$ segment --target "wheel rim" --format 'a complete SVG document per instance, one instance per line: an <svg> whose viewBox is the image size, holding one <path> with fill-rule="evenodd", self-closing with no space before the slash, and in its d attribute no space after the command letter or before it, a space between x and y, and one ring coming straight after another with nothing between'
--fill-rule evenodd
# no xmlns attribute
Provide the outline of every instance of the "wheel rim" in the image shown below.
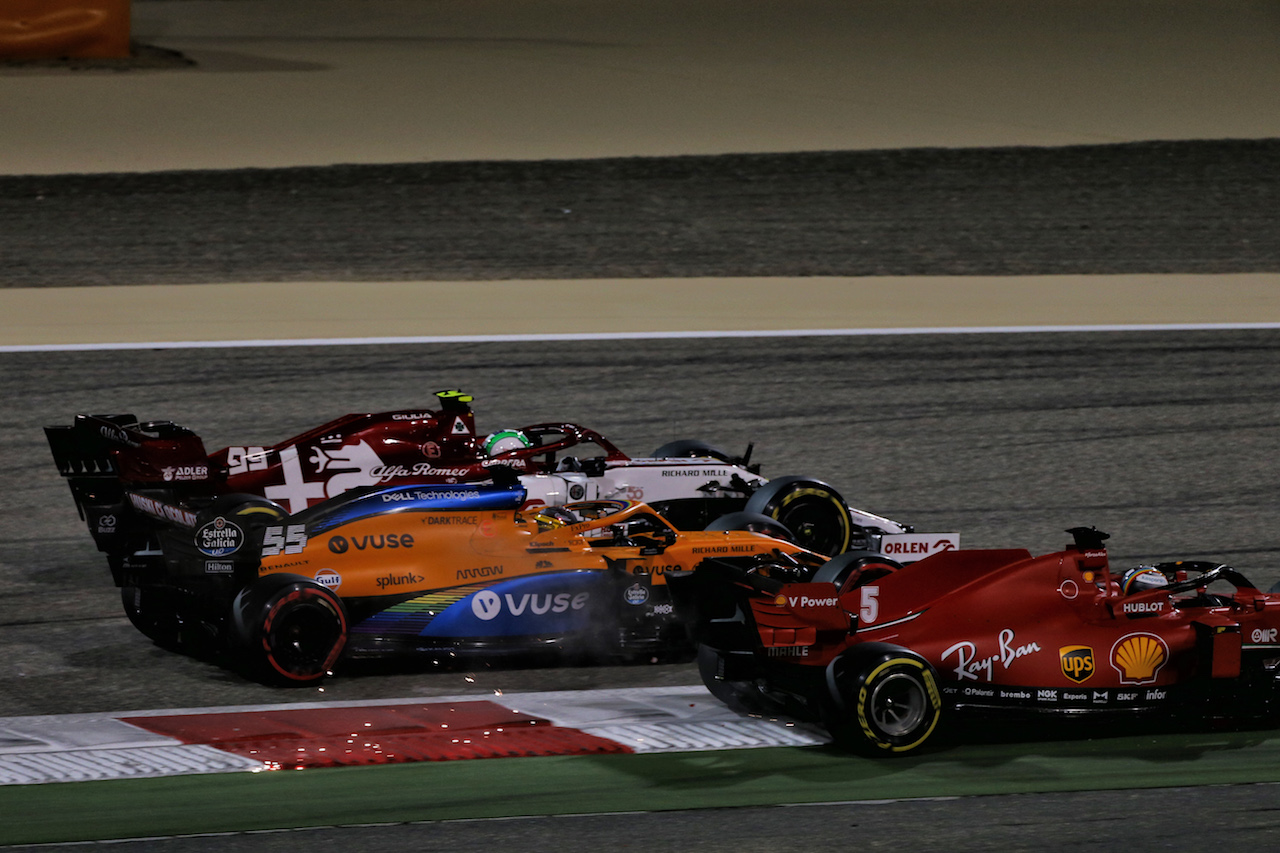
<svg viewBox="0 0 1280 853"><path fill-rule="evenodd" d="M888 675L873 688L870 698L870 717L876 727L888 737L903 737L912 734L927 717L929 702L923 685L908 673L896 672Z"/></svg>
<svg viewBox="0 0 1280 853"><path fill-rule="evenodd" d="M292 602L277 612L272 620L266 640L271 661L285 676L306 678L324 674L331 664L344 633L340 618L322 598Z"/></svg>
<svg viewBox="0 0 1280 853"><path fill-rule="evenodd" d="M849 530L841 510L828 495L818 493L808 494L800 493L787 501L774 517L794 534L797 543L806 549L819 553L832 555L843 551L849 540Z"/></svg>

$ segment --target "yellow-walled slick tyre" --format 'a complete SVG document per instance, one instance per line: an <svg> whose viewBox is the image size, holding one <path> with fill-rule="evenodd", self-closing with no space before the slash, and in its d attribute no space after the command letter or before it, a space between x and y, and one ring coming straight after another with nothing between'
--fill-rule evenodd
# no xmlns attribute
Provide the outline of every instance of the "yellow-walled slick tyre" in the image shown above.
<svg viewBox="0 0 1280 853"><path fill-rule="evenodd" d="M832 703L826 714L826 725L838 744L863 754L882 756L910 754L924 747L935 734L943 715L943 702L934 672L925 660L909 650L885 644L870 644L855 649L829 666L827 677Z"/></svg>
<svg viewBox="0 0 1280 853"><path fill-rule="evenodd" d="M789 476L771 480L751 496L745 508L746 512L759 513L773 518L791 531L796 543L810 550L830 556L841 553L849 548L854 524L847 505L835 490L821 481L795 476Z"/></svg>

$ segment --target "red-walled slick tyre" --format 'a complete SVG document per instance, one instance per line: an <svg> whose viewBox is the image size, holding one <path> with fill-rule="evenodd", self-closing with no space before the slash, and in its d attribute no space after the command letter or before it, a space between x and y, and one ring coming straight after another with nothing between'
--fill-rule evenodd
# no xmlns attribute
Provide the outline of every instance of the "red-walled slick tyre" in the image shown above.
<svg viewBox="0 0 1280 853"><path fill-rule="evenodd" d="M269 682L288 685L312 684L328 675L344 649L349 631L344 606L335 594L310 580L294 576L266 577L241 593L233 606L233 627L239 639L239 650L253 675Z"/></svg>

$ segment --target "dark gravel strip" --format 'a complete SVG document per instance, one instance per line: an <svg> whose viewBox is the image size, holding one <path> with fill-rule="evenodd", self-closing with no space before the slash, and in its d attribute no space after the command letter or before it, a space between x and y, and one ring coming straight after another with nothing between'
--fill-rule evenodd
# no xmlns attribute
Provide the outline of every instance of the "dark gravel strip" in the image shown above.
<svg viewBox="0 0 1280 853"><path fill-rule="evenodd" d="M118 174L0 177L0 287L325 279L355 280L810 275L959 275L1280 272L1280 139L1160 142L1053 148L938 149L524 162L469 162Z"/></svg>

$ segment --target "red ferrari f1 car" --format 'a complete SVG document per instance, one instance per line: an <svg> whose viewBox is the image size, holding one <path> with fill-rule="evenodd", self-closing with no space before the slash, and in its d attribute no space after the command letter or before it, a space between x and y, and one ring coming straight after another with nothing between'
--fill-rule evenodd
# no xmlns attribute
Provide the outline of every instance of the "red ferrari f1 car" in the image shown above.
<svg viewBox="0 0 1280 853"><path fill-rule="evenodd" d="M694 623L703 680L714 694L738 710L788 714L824 724L839 743L875 755L905 754L923 748L952 722L973 719L1117 715L1127 717L1269 719L1280 709L1280 595L1262 592L1232 567L1209 562L1183 561L1112 571L1101 531L1076 527L1067 550L1036 557L1024 550L960 550L937 554L904 567L877 555L846 553L815 569L779 555L708 559L691 572L669 579L679 612Z"/></svg>

